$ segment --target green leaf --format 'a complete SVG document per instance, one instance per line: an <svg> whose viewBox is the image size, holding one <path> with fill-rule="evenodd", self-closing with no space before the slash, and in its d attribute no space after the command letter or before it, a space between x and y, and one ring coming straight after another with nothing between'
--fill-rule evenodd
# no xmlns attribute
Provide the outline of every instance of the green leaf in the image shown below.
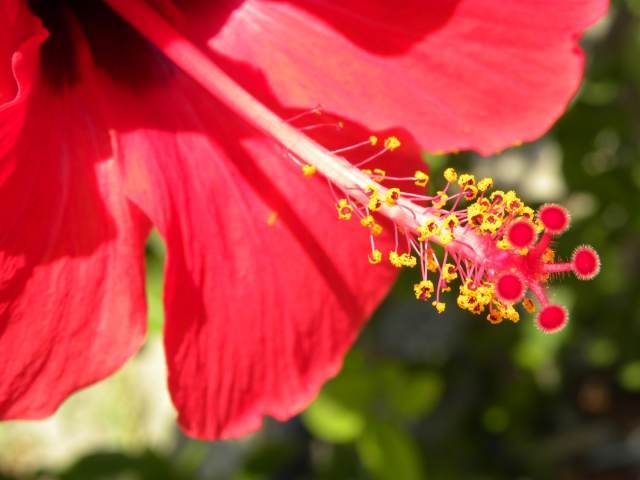
<svg viewBox="0 0 640 480"><path fill-rule="evenodd" d="M362 462L373 478L380 480L422 480L426 478L419 447L409 434L395 426L388 424L379 424L371 423L363 435L358 441L357 448Z"/></svg>
<svg viewBox="0 0 640 480"><path fill-rule="evenodd" d="M316 400L302 415L303 422L315 437L334 443L341 443L352 442L361 435L365 427L365 420L363 414L357 410L348 407L326 393L322 393Z"/></svg>
<svg viewBox="0 0 640 480"><path fill-rule="evenodd" d="M443 389L443 383L441 378L438 374L429 372L410 372L397 368L387 376L385 388L390 407L394 410L394 412L407 417L414 417L426 415L436 406L441 397Z"/></svg>
<svg viewBox="0 0 640 480"><path fill-rule="evenodd" d="M640 391L640 361L635 361L627 364L622 367L618 375L619 382L625 390L636 392Z"/></svg>

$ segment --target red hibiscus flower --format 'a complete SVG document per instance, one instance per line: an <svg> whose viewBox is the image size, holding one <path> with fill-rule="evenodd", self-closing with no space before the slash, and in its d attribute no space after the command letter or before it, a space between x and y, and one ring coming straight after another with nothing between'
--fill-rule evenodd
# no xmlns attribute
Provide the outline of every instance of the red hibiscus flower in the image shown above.
<svg viewBox="0 0 640 480"><path fill-rule="evenodd" d="M4 418L37 418L50 415L69 394L114 372L141 346L145 336L144 242L153 224L167 242L165 342L171 393L184 431L201 438L233 438L258 428L264 414L284 419L300 411L314 397L323 382L339 370L341 358L394 279L393 267L371 267L365 258L369 243L360 226L335 220L334 201L324 182L302 176L288 156L313 166L344 188L345 166L295 128L277 117L323 104L324 109L373 132L402 127L427 150L473 149L486 154L540 136L558 117L577 88L584 63L576 38L606 10L606 0L528 1L330 0L108 0L0 0L0 192L3 232L0 242L0 414ZM344 136L331 130L323 139L338 144ZM550 312L546 323L557 323L559 312ZM500 278L509 293L514 281ZM596 261L586 255L580 265Z"/></svg>

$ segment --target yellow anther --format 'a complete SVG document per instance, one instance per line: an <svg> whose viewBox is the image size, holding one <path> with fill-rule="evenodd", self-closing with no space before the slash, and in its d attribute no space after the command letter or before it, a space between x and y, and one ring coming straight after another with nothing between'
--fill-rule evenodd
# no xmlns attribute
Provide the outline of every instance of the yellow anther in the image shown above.
<svg viewBox="0 0 640 480"><path fill-rule="evenodd" d="M373 135L369 137L369 142L372 146L376 146L378 142L378 137L374 135Z"/></svg>
<svg viewBox="0 0 640 480"><path fill-rule="evenodd" d="M400 268L404 266L400 255L395 251L391 251L389 254L389 262L394 266L397 268Z"/></svg>
<svg viewBox="0 0 640 480"><path fill-rule="evenodd" d="M524 206L519 213L521 216L531 221L534 221L536 217L535 213L533 209L527 206Z"/></svg>
<svg viewBox="0 0 640 480"><path fill-rule="evenodd" d="M369 210L374 211L378 211L382 206L382 202L378 197L378 193L379 189L377 184L369 184L365 189L365 194L369 197L369 201L367 206Z"/></svg>
<svg viewBox="0 0 640 480"><path fill-rule="evenodd" d="M522 304L526 311L530 313L534 313L536 311L536 307L533 301L529 298L525 298L522 302Z"/></svg>
<svg viewBox="0 0 640 480"><path fill-rule="evenodd" d="M417 232L419 233L418 240L418 241L423 242L427 241L430 237L431 235L428 229L424 226L421 226L417 228Z"/></svg>
<svg viewBox="0 0 640 480"><path fill-rule="evenodd" d="M386 176L386 171L382 169L376 167L373 171L373 175L372 179L377 182L382 182Z"/></svg>
<svg viewBox="0 0 640 480"><path fill-rule="evenodd" d="M461 294L458 298L457 302L459 307L473 313L478 314L474 309L478 304L476 297L472 296L468 296L463 294Z"/></svg>
<svg viewBox="0 0 640 480"><path fill-rule="evenodd" d="M515 200L513 200L507 203L507 211L515 215L519 215L524 207L524 206L523 202L519 199Z"/></svg>
<svg viewBox="0 0 640 480"><path fill-rule="evenodd" d="M512 305L506 305L499 301L494 299L490 307L490 312L498 316L502 319L507 319L515 323L520 320L520 315Z"/></svg>
<svg viewBox="0 0 640 480"><path fill-rule="evenodd" d="M485 177L478 182L477 186L479 191L481 192L485 192L493 187L493 179L490 177Z"/></svg>
<svg viewBox="0 0 640 480"><path fill-rule="evenodd" d="M400 260L403 266L410 268L414 268L417 264L417 260L416 257L411 255L407 253L403 253L400 257Z"/></svg>
<svg viewBox="0 0 640 480"><path fill-rule="evenodd" d="M338 213L338 217L343 220L350 220L352 216L354 210L352 206L347 199L340 199L336 206Z"/></svg>
<svg viewBox="0 0 640 480"><path fill-rule="evenodd" d="M553 263L555 259L555 253L552 249L548 248L547 248L544 253L543 252L542 259L543 263Z"/></svg>
<svg viewBox="0 0 640 480"><path fill-rule="evenodd" d="M478 287L474 282L472 278L467 278L465 282L461 285L460 289L463 294L472 296L476 295Z"/></svg>
<svg viewBox="0 0 640 480"><path fill-rule="evenodd" d="M475 314L481 313L481 309L480 311L476 310L479 304L481 308L483 306L479 303L476 295L470 295L466 296L466 309L471 312Z"/></svg>
<svg viewBox="0 0 640 480"><path fill-rule="evenodd" d="M377 195L379 190L379 186L376 184L372 183L372 184L367 185L365 189L365 194L370 197Z"/></svg>
<svg viewBox="0 0 640 480"><path fill-rule="evenodd" d="M471 307L469 311L470 311L474 314L478 315L480 314L484 311L485 307L485 305L480 303L476 303Z"/></svg>
<svg viewBox="0 0 640 480"><path fill-rule="evenodd" d="M473 226L478 226L482 223L484 212L485 211L483 207L477 203L470 205L467 209L467 219L469 223Z"/></svg>
<svg viewBox="0 0 640 480"><path fill-rule="evenodd" d="M479 287L486 290L490 293L492 294L495 290L495 285L491 282L485 282Z"/></svg>
<svg viewBox="0 0 640 480"><path fill-rule="evenodd" d="M442 246L446 246L450 244L453 241L454 237L453 233L450 229L446 228L443 228L439 236L439 241Z"/></svg>
<svg viewBox="0 0 640 480"><path fill-rule="evenodd" d="M425 301L430 298L434 291L434 287L433 283L429 280L423 280L418 283L414 284L414 292L416 299Z"/></svg>
<svg viewBox="0 0 640 480"><path fill-rule="evenodd" d="M475 185L476 181L474 175L465 173L459 176L458 181L458 185L462 188L472 185Z"/></svg>
<svg viewBox="0 0 640 480"><path fill-rule="evenodd" d="M367 215L361 219L360 222L363 227L370 228L374 225L376 224L374 217L371 215Z"/></svg>
<svg viewBox="0 0 640 480"><path fill-rule="evenodd" d="M461 284L459 288L460 296L464 297L464 301L468 303L469 297L470 295L468 294L472 293L466 286L466 284Z"/></svg>
<svg viewBox="0 0 640 480"><path fill-rule="evenodd" d="M500 190L495 190L497 191L492 192L489 198L492 204L495 204L496 206L500 206L503 204L505 197L505 192L504 192Z"/></svg>
<svg viewBox="0 0 640 480"><path fill-rule="evenodd" d="M447 263L443 266L442 273L442 277L446 283L450 282L456 279L458 275L457 273L456 266L452 264L448 263Z"/></svg>
<svg viewBox="0 0 640 480"><path fill-rule="evenodd" d="M340 129L344 128L344 122L342 121L338 121L337 123L337 127Z"/></svg>
<svg viewBox="0 0 640 480"><path fill-rule="evenodd" d="M481 198L476 201L476 204L483 210L481 211L486 211L490 209L492 205L490 200L486 198Z"/></svg>
<svg viewBox="0 0 640 480"><path fill-rule="evenodd" d="M436 262L433 258L429 258L427 261L427 270L431 272L437 272L439 268L438 264Z"/></svg>
<svg viewBox="0 0 640 480"><path fill-rule="evenodd" d="M416 171L414 175L416 185L422 187L426 187L428 183L430 178L429 175L422 171Z"/></svg>
<svg viewBox="0 0 640 480"><path fill-rule="evenodd" d="M494 298L490 307L492 309L497 311L503 315L506 310L506 305L505 305L500 301Z"/></svg>
<svg viewBox="0 0 640 480"><path fill-rule="evenodd" d="M400 255L395 251L391 251L389 255L389 260L392 265L398 268L405 267L414 268L417 264L417 258L407 253L404 253Z"/></svg>
<svg viewBox="0 0 640 480"><path fill-rule="evenodd" d="M503 238L496 242L496 246L500 249L503 250L507 250L511 248L511 246L507 239Z"/></svg>
<svg viewBox="0 0 640 480"><path fill-rule="evenodd" d="M465 295L461 294L457 297L457 303L458 307L464 310L468 309L469 307L469 297Z"/></svg>
<svg viewBox="0 0 640 480"><path fill-rule="evenodd" d="M399 140L396 136L390 136L385 140L384 145L385 148L390 151L394 151L395 150L401 146L401 142Z"/></svg>
<svg viewBox="0 0 640 480"><path fill-rule="evenodd" d="M508 212L514 214L519 214L523 207L524 207L524 203L518 197L514 191L510 191L505 194L505 207Z"/></svg>
<svg viewBox="0 0 640 480"><path fill-rule="evenodd" d="M494 310L490 310L490 312L486 317L488 321L492 324L497 324L502 323L503 319L503 316L498 311Z"/></svg>
<svg viewBox="0 0 640 480"><path fill-rule="evenodd" d="M272 226L277 222L278 217L278 213L275 211L270 211L269 215L267 219L267 225Z"/></svg>
<svg viewBox="0 0 640 480"><path fill-rule="evenodd" d="M435 308L439 314L441 314L445 311L446 307L446 304L442 302L433 301L432 304Z"/></svg>
<svg viewBox="0 0 640 480"><path fill-rule="evenodd" d="M518 312L513 306L514 305L509 305L504 312L504 315L506 318L514 323L516 323L520 320L520 316Z"/></svg>
<svg viewBox="0 0 640 480"><path fill-rule="evenodd" d="M369 228L372 235L377 236L381 234L383 230L382 226L376 223L375 218L371 215L367 215L360 220L361 225L366 228Z"/></svg>
<svg viewBox="0 0 640 480"><path fill-rule="evenodd" d="M478 315L484 311L484 306L478 303L476 299L472 298L467 308L468 311L476 315Z"/></svg>
<svg viewBox="0 0 640 480"><path fill-rule="evenodd" d="M509 201L516 199L518 199L516 192L513 190L508 190L504 195L505 199L505 203L507 203Z"/></svg>
<svg viewBox="0 0 640 480"><path fill-rule="evenodd" d="M443 225L447 227L448 229L452 231L459 225L459 221L458 217L454 214L449 214L443 221Z"/></svg>
<svg viewBox="0 0 640 480"><path fill-rule="evenodd" d="M479 303L485 306L489 304L493 298L494 287L493 284L486 283L478 287L476 291L478 303Z"/></svg>
<svg viewBox="0 0 640 480"><path fill-rule="evenodd" d="M370 197L367 207L370 211L377 211L381 209L383 205L382 201L379 198L377 194L375 194Z"/></svg>
<svg viewBox="0 0 640 480"><path fill-rule="evenodd" d="M450 168L445 169L443 175L446 181L453 184L458 178L457 172L454 168L448 167Z"/></svg>
<svg viewBox="0 0 640 480"><path fill-rule="evenodd" d="M468 201L474 200L477 196L478 192L478 188L473 185L469 185L465 187L464 186L463 194L464 198Z"/></svg>
<svg viewBox="0 0 640 480"><path fill-rule="evenodd" d="M374 182L382 182L386 175L386 171L378 168L372 169L374 170L368 169L362 169L361 171L366 174L369 175ZM378 191L377 185L369 185L365 191L368 195Z"/></svg>
<svg viewBox="0 0 640 480"><path fill-rule="evenodd" d="M397 202L400 197L401 192L399 188L391 188L386 191L385 196L385 201L388 205L392 206L397 204Z"/></svg>
<svg viewBox="0 0 640 480"><path fill-rule="evenodd" d="M438 191L435 197L432 201L432 204L434 208L441 208L447 203L448 199L449 198L447 194L442 191Z"/></svg>
<svg viewBox="0 0 640 480"><path fill-rule="evenodd" d="M473 280L469 279L462 285L460 285L460 295L464 297L464 301L466 305L466 309L477 315L484 311L484 307L490 303L493 298L493 290L485 285L481 285L477 286L473 284Z"/></svg>
<svg viewBox="0 0 640 480"><path fill-rule="evenodd" d="M314 175L317 173L317 169L315 165L307 164L306 164L302 166L302 171L304 175L305 176L309 177Z"/></svg>
<svg viewBox="0 0 640 480"><path fill-rule="evenodd" d="M503 222L497 215L490 213L483 215L482 222L480 226L481 231L488 233L494 233L501 227Z"/></svg>
<svg viewBox="0 0 640 480"><path fill-rule="evenodd" d="M380 263L382 259L382 255L380 251L381 250L375 249L368 255L368 260L370 264L378 264Z"/></svg>
<svg viewBox="0 0 640 480"><path fill-rule="evenodd" d="M427 252L427 270L431 272L437 272L439 268L439 267L435 259L434 253L432 249L428 247Z"/></svg>
<svg viewBox="0 0 640 480"><path fill-rule="evenodd" d="M418 240L421 242L425 242L431 237L436 236L440 234L440 226L434 219L429 219L425 221L424 225L417 228L417 231L419 234Z"/></svg>

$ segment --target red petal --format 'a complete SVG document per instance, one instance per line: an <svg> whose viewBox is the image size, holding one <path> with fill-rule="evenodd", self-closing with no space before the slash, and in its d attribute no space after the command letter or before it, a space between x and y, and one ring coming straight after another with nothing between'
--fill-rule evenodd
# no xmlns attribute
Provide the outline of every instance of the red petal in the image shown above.
<svg viewBox="0 0 640 480"><path fill-rule="evenodd" d="M92 108L93 100L102 92L75 90L66 94L46 92L44 87L36 87L31 97L25 125L17 144L0 161L13 163L16 167L0 186L0 221L3 227L0 243L0 364L2 368L0 387L0 417L5 418L38 418L51 414L70 393L110 374L140 347L145 333L145 302L142 252L148 225L131 207L122 193L106 127Z"/></svg>
<svg viewBox="0 0 640 480"><path fill-rule="evenodd" d="M0 17L3 23L0 33L0 158L4 157L14 146L17 138L23 126L28 97L38 74L39 58L39 48L47 35L40 23L28 10L24 1L12 0L0 0ZM7 165L3 162L0 166L0 183L13 166Z"/></svg>
<svg viewBox="0 0 640 480"><path fill-rule="evenodd" d="M108 94L111 109L137 101L139 117L125 110L113 114L121 119L119 146L131 197L149 215L168 243L165 299L167 322L165 334L172 396L178 410L181 425L189 435L209 439L235 437L257 429L266 414L283 420L300 411L314 398L323 382L338 371L344 354L354 340L359 328L386 294L395 276L389 267L368 265L368 236L356 222L339 222L327 185L320 177L306 178L274 142L254 132L196 88L179 84L135 98ZM132 128L135 124L150 126L147 130Z"/></svg>
<svg viewBox="0 0 640 480"><path fill-rule="evenodd" d="M491 0L444 1L440 0L414 0L399 2L360 0L277 1L246 0L237 6L199 1L189 13L193 31L206 40L214 51L260 69L273 93L282 104L291 107L309 108L321 102L330 110L365 124L374 130L403 125L430 150L473 149L485 154L510 146L515 142L532 140L544 133L563 111L577 89L583 69L583 56L577 45L578 35L606 12L607 0L536 1L498 2ZM266 98L267 93L242 70L231 68L230 72L252 92Z"/></svg>

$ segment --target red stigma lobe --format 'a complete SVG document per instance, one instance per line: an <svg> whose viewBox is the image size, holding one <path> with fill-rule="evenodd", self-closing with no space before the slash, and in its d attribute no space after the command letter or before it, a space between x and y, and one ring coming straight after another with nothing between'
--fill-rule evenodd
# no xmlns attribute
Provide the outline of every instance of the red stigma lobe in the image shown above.
<svg viewBox="0 0 640 480"><path fill-rule="evenodd" d="M568 321L568 313L566 309L559 305L548 305L541 311L536 320L536 324L540 330L546 333L554 333L559 331L565 327Z"/></svg>
<svg viewBox="0 0 640 480"><path fill-rule="evenodd" d="M512 223L507 232L507 239L511 245L517 248L525 248L529 247L534 243L536 236L535 227L528 221L523 220Z"/></svg>
<svg viewBox="0 0 640 480"><path fill-rule="evenodd" d="M539 217L548 233L555 234L562 233L568 229L570 222L570 217L568 212L564 207L554 204L547 204L540 208L539 213Z"/></svg>
<svg viewBox="0 0 640 480"><path fill-rule="evenodd" d="M595 277L599 273L601 264L600 261L599 256L593 248L588 246L579 246L573 253L571 262L573 271L577 278L584 280L589 280Z"/></svg>

